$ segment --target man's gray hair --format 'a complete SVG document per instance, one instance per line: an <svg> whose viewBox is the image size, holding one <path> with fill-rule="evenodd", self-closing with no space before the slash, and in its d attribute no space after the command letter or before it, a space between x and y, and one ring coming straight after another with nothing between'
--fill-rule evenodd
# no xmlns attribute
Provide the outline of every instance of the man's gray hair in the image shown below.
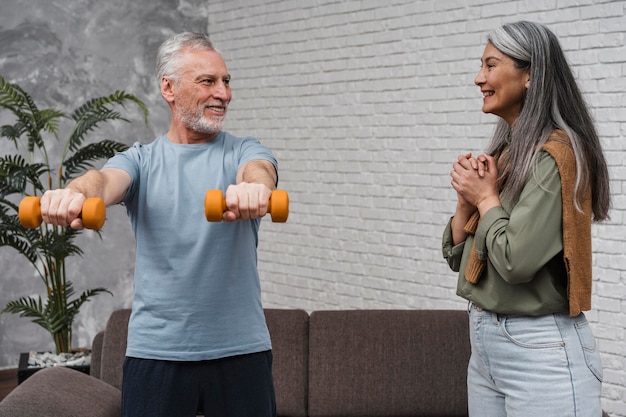
<svg viewBox="0 0 626 417"><path fill-rule="evenodd" d="M180 54L183 49L204 49L216 51L212 43L207 35L202 33L188 32L184 32L171 37L161 44L158 50L156 62L156 71L158 82L165 76L176 81L178 80L180 68L179 61Z"/></svg>

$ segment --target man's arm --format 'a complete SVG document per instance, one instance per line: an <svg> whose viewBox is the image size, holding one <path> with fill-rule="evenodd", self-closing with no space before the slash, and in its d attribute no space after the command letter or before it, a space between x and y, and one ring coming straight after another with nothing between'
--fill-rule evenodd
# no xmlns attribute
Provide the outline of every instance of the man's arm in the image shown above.
<svg viewBox="0 0 626 417"><path fill-rule="evenodd" d="M278 177L276 167L270 161L264 160L253 160L243 165L237 173L236 180L237 184L229 186L225 195L227 210L223 216L223 221L230 221L259 218L267 214L268 204L272 190L276 189Z"/></svg>
<svg viewBox="0 0 626 417"><path fill-rule="evenodd" d="M83 229L83 224L79 216L84 202L88 198L102 198L106 207L121 202L130 186L130 176L125 171L114 168L105 168L101 170L90 170L70 182L65 188L46 191L41 199L41 211L44 222L55 225L64 226L70 226L76 229Z"/></svg>
<svg viewBox="0 0 626 417"><path fill-rule="evenodd" d="M272 190L276 188L278 177L276 167L270 161L264 160L253 160L243 165L239 170L237 174L237 184L244 182L265 184L268 188Z"/></svg>

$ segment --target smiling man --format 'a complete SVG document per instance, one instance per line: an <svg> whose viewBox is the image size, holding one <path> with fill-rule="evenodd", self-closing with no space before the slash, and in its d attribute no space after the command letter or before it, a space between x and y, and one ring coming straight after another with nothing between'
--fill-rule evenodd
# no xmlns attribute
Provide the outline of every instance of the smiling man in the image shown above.
<svg viewBox="0 0 626 417"><path fill-rule="evenodd" d="M157 73L161 93L171 111L171 123L168 132L146 145L138 143L110 159L101 170L90 170L63 189L46 192L41 201L43 220L52 224L83 228L79 213L85 198L100 197L109 205L121 203L125 205L135 234L136 248L133 309L130 321L122 393L122 416L191 417L202 411L207 415L272 417L276 415L272 372L271 343L262 308L256 251L260 218L267 213L269 197L277 182L277 163L271 151L252 138L238 138L221 129L232 95L226 63L205 34L181 33L164 42L158 50ZM204 195L209 188L226 190L226 209L221 223L208 223L204 216Z"/></svg>

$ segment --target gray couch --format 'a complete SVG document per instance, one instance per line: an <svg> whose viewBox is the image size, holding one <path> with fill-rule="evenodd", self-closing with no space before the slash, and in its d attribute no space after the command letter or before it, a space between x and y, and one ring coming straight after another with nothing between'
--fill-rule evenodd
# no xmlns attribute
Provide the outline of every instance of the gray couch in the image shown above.
<svg viewBox="0 0 626 417"><path fill-rule="evenodd" d="M459 310L366 310L316 311L310 314L302 310L265 309L265 313L273 344L274 372L278 416L355 417L409 416L414 417L467 417L466 368L470 352L467 312ZM60 368L45 369L34 374L0 403L0 417L17 416L42 417L118 417L120 412L120 390L128 321L130 310L118 310L111 315L104 330L93 341L91 375Z"/></svg>

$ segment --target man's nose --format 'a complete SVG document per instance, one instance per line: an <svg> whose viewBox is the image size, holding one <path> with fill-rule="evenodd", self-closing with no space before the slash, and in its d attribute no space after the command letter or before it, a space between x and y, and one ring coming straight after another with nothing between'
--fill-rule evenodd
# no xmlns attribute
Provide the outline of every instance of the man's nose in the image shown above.
<svg viewBox="0 0 626 417"><path fill-rule="evenodd" d="M214 87L213 92L214 97L227 101L230 100L230 89L228 85L227 85L223 82L218 82L220 83L216 83Z"/></svg>

